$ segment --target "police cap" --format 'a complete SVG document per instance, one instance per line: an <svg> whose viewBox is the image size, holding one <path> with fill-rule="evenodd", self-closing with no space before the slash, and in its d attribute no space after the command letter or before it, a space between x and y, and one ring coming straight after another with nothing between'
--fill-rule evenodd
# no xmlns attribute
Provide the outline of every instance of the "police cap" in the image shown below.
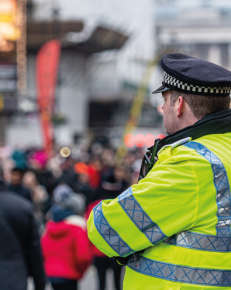
<svg viewBox="0 0 231 290"><path fill-rule="evenodd" d="M167 54L162 57L160 64L164 72L162 86L152 92L155 93L161 93L168 90L175 90L190 94L202 95L221 96L226 96L230 94L231 90L231 72L220 66L210 62L194 57L182 54Z"/></svg>

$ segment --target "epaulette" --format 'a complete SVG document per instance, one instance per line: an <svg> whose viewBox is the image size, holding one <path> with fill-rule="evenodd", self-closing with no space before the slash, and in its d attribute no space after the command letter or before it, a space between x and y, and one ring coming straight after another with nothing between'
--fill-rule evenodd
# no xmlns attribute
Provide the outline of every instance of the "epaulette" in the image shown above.
<svg viewBox="0 0 231 290"><path fill-rule="evenodd" d="M193 139L191 137L188 137L181 139L171 144L168 145L171 146L173 148L175 148L191 141Z"/></svg>
<svg viewBox="0 0 231 290"><path fill-rule="evenodd" d="M176 141L176 142L169 144L168 144L164 146L159 150L158 154L159 156L159 153L167 147L175 148L179 146L184 145L184 144L189 142L193 139L191 137L187 137L182 139Z"/></svg>

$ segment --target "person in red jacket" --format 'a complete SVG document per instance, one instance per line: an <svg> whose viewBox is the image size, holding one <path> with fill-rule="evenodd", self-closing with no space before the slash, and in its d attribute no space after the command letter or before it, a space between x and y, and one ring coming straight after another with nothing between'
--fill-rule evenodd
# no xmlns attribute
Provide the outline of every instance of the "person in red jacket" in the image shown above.
<svg viewBox="0 0 231 290"><path fill-rule="evenodd" d="M81 215L84 209L84 202L80 195L74 194L70 194L59 204L55 204L51 209L51 214L52 220L47 223L44 234L42 238L42 248L44 259L45 270L48 278L54 290L74 290L78 289L78 282L82 277L84 273L90 264L92 256L89 242L86 234L85 221Z"/></svg>

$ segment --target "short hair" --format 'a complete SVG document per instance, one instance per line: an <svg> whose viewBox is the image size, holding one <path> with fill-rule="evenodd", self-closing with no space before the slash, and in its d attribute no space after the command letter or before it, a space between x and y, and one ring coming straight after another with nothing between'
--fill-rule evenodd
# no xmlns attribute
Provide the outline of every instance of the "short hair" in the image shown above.
<svg viewBox="0 0 231 290"><path fill-rule="evenodd" d="M11 170L11 173L19 173L22 177L25 173L25 170L21 168L17 167L13 167Z"/></svg>
<svg viewBox="0 0 231 290"><path fill-rule="evenodd" d="M171 98L171 104L174 104L179 96L182 96L185 100L189 106L193 113L196 118L200 119L204 117L205 115L216 112L224 110L229 109L230 105L230 97L229 95L225 96L214 96L202 95L198 95L183 93L178 91L172 90L170 100Z"/></svg>

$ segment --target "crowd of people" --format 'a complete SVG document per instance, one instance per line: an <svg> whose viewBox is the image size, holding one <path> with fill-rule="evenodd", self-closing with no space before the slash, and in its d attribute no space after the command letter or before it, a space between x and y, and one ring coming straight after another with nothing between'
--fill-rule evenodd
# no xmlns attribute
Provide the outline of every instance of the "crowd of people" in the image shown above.
<svg viewBox="0 0 231 290"><path fill-rule="evenodd" d="M95 265L98 281L98 290L106 289L106 275L108 268L113 270L115 288L120 290L121 267L111 259L108 258L91 244L86 234L86 221L93 207L103 199L114 198L138 180L140 165L144 149L138 148L128 151L124 157L122 163L117 162L115 150L109 146L105 147L99 144L92 144L86 148L81 149L77 155L71 153L63 157L59 150L49 158L43 150L35 149L17 150L0 153L1 163L1 181L3 185L2 191L7 193L3 196L13 196L14 211L17 211L17 207L29 207L20 215L25 215L25 211L30 212L31 220L24 223L30 223L30 228L25 226L25 233L21 233L17 224L5 218L8 228L17 229L14 239L20 240L22 234L24 240L18 242L23 249L22 254L23 258L26 262L24 277L33 276L36 290L44 289L46 283L49 282L54 290L59 289L71 290L78 289L78 283L90 265ZM26 239L26 230L35 233L31 240L31 253L25 254L28 247ZM14 202L14 198L22 200L23 206ZM7 289L11 289L8 284ZM35 269L31 274L31 270Z"/></svg>

